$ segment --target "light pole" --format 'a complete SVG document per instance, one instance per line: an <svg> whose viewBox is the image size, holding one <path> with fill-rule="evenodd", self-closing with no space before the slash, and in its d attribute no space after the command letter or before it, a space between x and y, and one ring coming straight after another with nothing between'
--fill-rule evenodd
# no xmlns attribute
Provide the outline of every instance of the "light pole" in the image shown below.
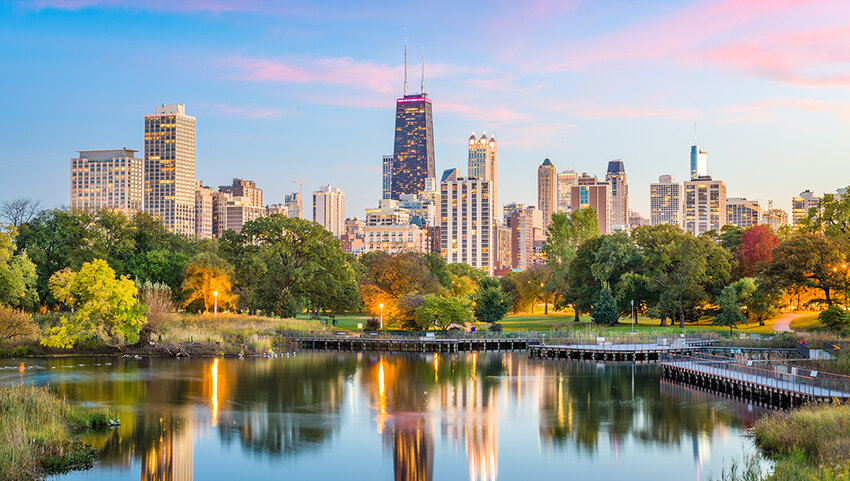
<svg viewBox="0 0 850 481"><path fill-rule="evenodd" d="M218 291L214 291L213 296L214 294L214 316L217 316L217 303Z"/></svg>
<svg viewBox="0 0 850 481"><path fill-rule="evenodd" d="M380 305L379 303L380 313L380 329L383 330L383 311L384 305L382 302Z"/></svg>

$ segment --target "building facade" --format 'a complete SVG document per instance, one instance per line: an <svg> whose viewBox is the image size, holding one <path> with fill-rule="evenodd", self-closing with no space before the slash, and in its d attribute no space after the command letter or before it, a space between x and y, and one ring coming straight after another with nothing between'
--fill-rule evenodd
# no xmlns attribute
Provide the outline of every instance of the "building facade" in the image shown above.
<svg viewBox="0 0 850 481"><path fill-rule="evenodd" d="M219 192L223 192L229 194L233 197L242 197L246 203L247 202L254 206L263 206L263 190L256 187L256 182L244 179L234 178L231 185L221 186L219 188Z"/></svg>
<svg viewBox="0 0 850 481"><path fill-rule="evenodd" d="M683 212L684 230L695 235L699 235L712 230L719 232L722 227L727 224L726 191L726 184L720 180L714 180L709 176L705 176L698 179L684 182L684 195Z"/></svg>
<svg viewBox="0 0 850 481"><path fill-rule="evenodd" d="M570 213L572 208L571 198L572 186L577 185L579 174L574 170L567 170L557 174L557 192L558 204L557 211L559 212Z"/></svg>
<svg viewBox="0 0 850 481"><path fill-rule="evenodd" d="M392 182L393 160L393 155L384 155L382 158L382 199L390 199L392 195Z"/></svg>
<svg viewBox="0 0 850 481"><path fill-rule="evenodd" d="M512 215L516 212L520 210L524 210L527 206L523 203L511 202L503 206L503 214L504 224L509 226L509 220Z"/></svg>
<svg viewBox="0 0 850 481"><path fill-rule="evenodd" d="M492 190L491 195L492 205L498 206L498 175L497 152L497 143L494 136L490 135L489 141L485 132L481 137L476 139L474 132L468 140L468 177L480 177L489 182ZM494 215L498 216L498 211L494 209Z"/></svg>
<svg viewBox="0 0 850 481"><path fill-rule="evenodd" d="M289 212L288 216L296 218L304 218L303 213L303 198L301 193L297 192L295 193L285 194L284 199L284 204Z"/></svg>
<svg viewBox="0 0 850 481"><path fill-rule="evenodd" d="M736 226L747 229L763 223L763 212L760 204L758 200L749 200L745 198L727 198L726 203L727 223Z"/></svg>
<svg viewBox="0 0 850 481"><path fill-rule="evenodd" d="M397 253L408 252L425 253L429 251L428 246L428 238L427 231L415 225L409 224L403 225L384 225L368 226L364 227L363 234L364 247L362 252L382 251L392 254Z"/></svg>
<svg viewBox="0 0 850 481"><path fill-rule="evenodd" d="M220 238L227 229L227 203L233 198L230 194L219 192L212 192L212 232L214 238Z"/></svg>
<svg viewBox="0 0 850 481"><path fill-rule="evenodd" d="M231 230L237 233L241 232L241 230L245 223L266 216L266 209L262 206L254 205L254 199L249 197L235 196L231 196L226 202L225 206L226 210L226 226L225 230Z"/></svg>
<svg viewBox="0 0 850 481"><path fill-rule="evenodd" d="M195 207L196 165L195 147L196 139L196 119L185 114L185 106L181 104L156 106L156 113L145 115L144 210L150 214L158 218L169 231L188 236L193 236L195 228Z"/></svg>
<svg viewBox="0 0 850 481"><path fill-rule="evenodd" d="M557 173L554 165L549 158L546 158L538 168L538 203L537 208L542 212L544 223L547 227L551 220L552 214L556 212L557 204Z"/></svg>
<svg viewBox="0 0 850 481"><path fill-rule="evenodd" d="M404 96L396 100L395 132L390 195L391 199L398 199L401 194L417 194L425 189L425 179L429 177L435 177L434 139L433 132L432 103L425 92L423 78L421 94L407 95L407 83L405 74L405 83Z"/></svg>
<svg viewBox="0 0 850 481"><path fill-rule="evenodd" d="M610 185L611 199L611 213L610 217L613 230L623 230L628 229L629 221L628 184L624 165L621 160L613 160L608 163L606 175L606 182Z"/></svg>
<svg viewBox="0 0 850 481"><path fill-rule="evenodd" d="M144 159L134 157L136 150L128 149L111 150L78 151L78 157L71 159L70 178L70 204L72 208L96 210L107 209L121 212L130 217L144 208Z"/></svg>
<svg viewBox="0 0 850 481"><path fill-rule="evenodd" d="M213 237L213 197L216 190L209 186L204 186L202 181L198 181L196 186L195 195L195 230L194 234L196 239L205 239Z"/></svg>
<svg viewBox="0 0 850 481"><path fill-rule="evenodd" d="M458 178L441 182L441 254L447 263L464 263L492 274L495 243L493 224L493 207L490 195L491 184L483 178Z"/></svg>
<svg viewBox="0 0 850 481"><path fill-rule="evenodd" d="M764 215L763 219L763 223L767 224L774 229L776 229L784 225L788 225L788 216L787 212L782 209L778 208L774 208L770 207Z"/></svg>
<svg viewBox="0 0 850 481"><path fill-rule="evenodd" d="M652 225L668 224L683 227L683 191L682 184L675 181L671 175L663 175L659 177L658 182L650 184L650 220Z"/></svg>
<svg viewBox="0 0 850 481"><path fill-rule="evenodd" d="M812 208L816 208L822 197L814 195L812 191L808 189L800 193L800 195L792 198L792 205L791 216L793 225L799 225L802 220L807 216L810 209Z"/></svg>
<svg viewBox="0 0 850 481"><path fill-rule="evenodd" d="M321 225L333 234L337 238L344 233L345 223L345 194L340 188L328 186L320 186L318 191L313 192L313 220Z"/></svg>
<svg viewBox="0 0 850 481"><path fill-rule="evenodd" d="M611 214L612 208L612 197L609 183L605 182L599 182L597 178L584 173L578 178L578 184L571 187L571 200L572 204L571 211L576 212L585 208L592 208L596 211L599 230L600 234L609 234L613 232L613 226Z"/></svg>
<svg viewBox="0 0 850 481"><path fill-rule="evenodd" d="M703 177L708 177L708 152L701 150L698 145L691 146L690 159L690 175L692 181Z"/></svg>
<svg viewBox="0 0 850 481"><path fill-rule="evenodd" d="M534 245L537 236L535 227L536 221L542 223L542 212L536 209L531 207L513 213L509 220L511 235L511 256L510 267L524 270L535 264Z"/></svg>

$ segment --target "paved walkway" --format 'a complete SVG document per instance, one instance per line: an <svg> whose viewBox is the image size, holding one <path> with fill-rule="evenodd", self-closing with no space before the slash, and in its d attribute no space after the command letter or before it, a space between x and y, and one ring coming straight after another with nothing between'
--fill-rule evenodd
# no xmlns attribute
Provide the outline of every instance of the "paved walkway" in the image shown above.
<svg viewBox="0 0 850 481"><path fill-rule="evenodd" d="M661 363L673 367L685 368L690 370L723 377L740 382L745 382L802 394L806 394L821 398L830 398L834 397L847 399L850 398L850 393L813 385L805 384L801 382L787 381L761 375L734 371L729 369L724 369L704 364L699 362L687 361L671 361ZM796 376L786 375L791 379L803 379Z"/></svg>
<svg viewBox="0 0 850 481"><path fill-rule="evenodd" d="M806 313L785 313L777 320L776 320L772 327L772 329L778 332L797 332L790 328L790 323L794 320L800 317L807 315Z"/></svg>

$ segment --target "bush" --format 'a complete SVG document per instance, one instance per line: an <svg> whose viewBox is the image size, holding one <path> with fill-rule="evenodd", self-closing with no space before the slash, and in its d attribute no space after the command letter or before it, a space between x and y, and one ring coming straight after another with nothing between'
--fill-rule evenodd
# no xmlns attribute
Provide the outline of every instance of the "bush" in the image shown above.
<svg viewBox="0 0 850 481"><path fill-rule="evenodd" d="M593 308L592 316L594 323L604 325L611 325L616 324L619 318L617 310L616 302L609 287L605 286L600 293L599 297Z"/></svg>
<svg viewBox="0 0 850 481"><path fill-rule="evenodd" d="M821 323L829 329L835 331L841 330L847 323L848 319L847 313L840 307L833 305L818 315L818 318Z"/></svg>
<svg viewBox="0 0 850 481"><path fill-rule="evenodd" d="M0 305L0 342L9 341L18 337L24 337L33 335L38 332L38 327L29 314L21 310L14 309L4 305Z"/></svg>
<svg viewBox="0 0 850 481"><path fill-rule="evenodd" d="M490 324L489 329L491 332L502 332L503 328L502 324L495 323L491 323L493 324Z"/></svg>

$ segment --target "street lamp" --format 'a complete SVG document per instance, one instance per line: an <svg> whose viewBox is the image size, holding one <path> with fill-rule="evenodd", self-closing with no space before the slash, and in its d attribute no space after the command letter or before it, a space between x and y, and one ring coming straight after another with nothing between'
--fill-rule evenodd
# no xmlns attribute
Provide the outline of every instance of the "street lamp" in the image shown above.
<svg viewBox="0 0 850 481"><path fill-rule="evenodd" d="M382 303L379 304L380 312L380 329L383 330L383 312L384 304Z"/></svg>
<svg viewBox="0 0 850 481"><path fill-rule="evenodd" d="M214 294L214 316L217 316L217 303L218 291L214 291L213 296Z"/></svg>

